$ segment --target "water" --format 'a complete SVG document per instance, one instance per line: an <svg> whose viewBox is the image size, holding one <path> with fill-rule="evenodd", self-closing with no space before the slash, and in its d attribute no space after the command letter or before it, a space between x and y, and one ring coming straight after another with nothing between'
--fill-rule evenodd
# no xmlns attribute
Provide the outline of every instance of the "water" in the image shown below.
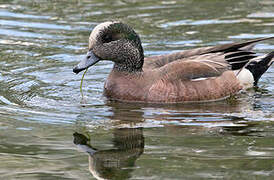
<svg viewBox="0 0 274 180"><path fill-rule="evenodd" d="M94 67L90 68L85 78L83 90L88 104L81 107L79 87L81 76L72 73L73 66L77 64L87 51L87 44L90 31L96 24L112 19L118 19L132 26L141 36L146 56L163 54L193 48L274 35L274 3L270 0L197 1L193 0L183 1L135 1L131 0L101 1L96 0L90 1L51 1L39 0L33 1L21 0L5 1L1 0L0 5L0 123L0 179L93 179L97 178L136 179L273 179L274 175L274 67L272 66L262 78L257 89L238 95L238 99L204 104L170 105L158 105L132 104L109 102L102 96L103 84L113 64L107 62L100 62ZM259 53L274 51L274 41L265 41L256 46L255 51ZM91 148L97 148L94 154Z"/></svg>

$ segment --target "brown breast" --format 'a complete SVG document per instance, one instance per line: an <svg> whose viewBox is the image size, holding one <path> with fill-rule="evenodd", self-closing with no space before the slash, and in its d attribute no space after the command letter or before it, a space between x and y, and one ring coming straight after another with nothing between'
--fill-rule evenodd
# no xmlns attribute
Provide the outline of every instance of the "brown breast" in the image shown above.
<svg viewBox="0 0 274 180"><path fill-rule="evenodd" d="M129 74L129 73L118 72L113 70L109 75L105 83L104 88L104 95L108 98L114 100L125 101L142 102L146 102L147 96L147 94L151 83L150 79L152 78L146 79L144 76L145 73L140 72L140 73Z"/></svg>

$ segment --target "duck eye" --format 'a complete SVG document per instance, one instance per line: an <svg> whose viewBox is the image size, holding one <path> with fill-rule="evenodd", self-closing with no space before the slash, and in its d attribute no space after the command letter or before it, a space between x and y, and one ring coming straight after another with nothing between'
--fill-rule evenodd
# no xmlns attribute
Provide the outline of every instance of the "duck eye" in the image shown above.
<svg viewBox="0 0 274 180"><path fill-rule="evenodd" d="M112 41L112 37L109 35L105 35L103 38L103 42L106 43L108 43Z"/></svg>

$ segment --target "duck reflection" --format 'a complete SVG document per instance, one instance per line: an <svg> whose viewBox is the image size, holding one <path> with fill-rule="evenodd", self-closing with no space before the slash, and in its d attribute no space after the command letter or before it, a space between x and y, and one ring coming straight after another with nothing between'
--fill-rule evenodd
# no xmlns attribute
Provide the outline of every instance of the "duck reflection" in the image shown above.
<svg viewBox="0 0 274 180"><path fill-rule="evenodd" d="M138 158L143 152L144 148L144 139L143 132L142 128L124 128L120 129L115 129L113 133L114 135L113 142L114 148L106 150L100 150L93 147L89 143L90 140L82 134L76 132L73 134L74 138L74 144L78 146L78 148L87 153L89 157L89 169L93 176L97 179L127 179L131 177L130 173L134 170L135 162Z"/></svg>

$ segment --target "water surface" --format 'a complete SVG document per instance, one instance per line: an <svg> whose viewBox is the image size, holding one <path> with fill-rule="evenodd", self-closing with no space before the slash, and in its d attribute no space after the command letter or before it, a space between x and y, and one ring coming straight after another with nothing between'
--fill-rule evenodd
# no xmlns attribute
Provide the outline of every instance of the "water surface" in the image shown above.
<svg viewBox="0 0 274 180"><path fill-rule="evenodd" d="M101 1L95 0L91 1L79 0L68 1L20 0L0 1L0 136L0 179L93 179L97 178L114 179L274 179L274 66L266 72L259 83L259 87L239 95L234 99L218 102L202 104L158 105L133 104L110 102L102 96L103 84L112 67L111 62L101 62L89 69L85 78L83 90L88 104L82 107L79 89L81 75L72 74L72 69L86 54L89 33L98 23L113 19L119 20L129 24L140 34L146 56L163 54L192 48L245 40L261 37L274 36L274 2L269 0L198 1L194 0L170 1L143 0L139 1L127 0ZM274 41L265 41L255 46L255 51L260 54L273 51Z"/></svg>

